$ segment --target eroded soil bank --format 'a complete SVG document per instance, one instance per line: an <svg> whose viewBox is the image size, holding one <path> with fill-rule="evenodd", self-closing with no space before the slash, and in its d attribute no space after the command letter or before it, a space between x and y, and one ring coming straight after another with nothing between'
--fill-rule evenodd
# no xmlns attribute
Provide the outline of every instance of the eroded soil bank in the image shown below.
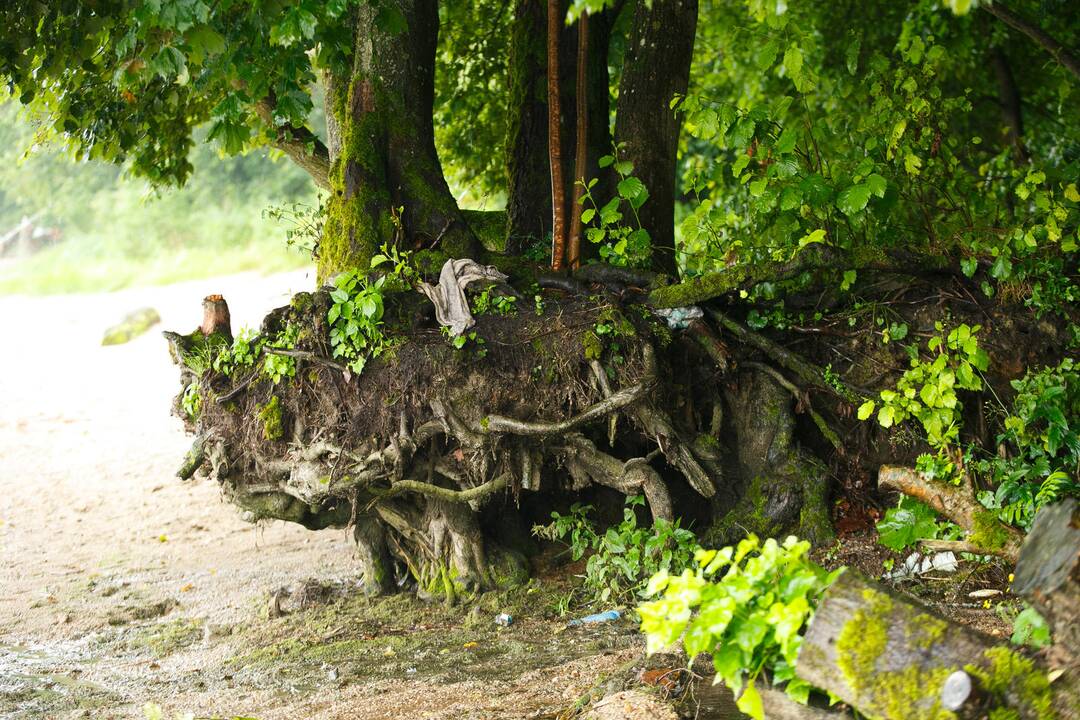
<svg viewBox="0 0 1080 720"><path fill-rule="evenodd" d="M266 278L247 275L107 295L0 299L6 339L0 359L0 688L0 716L16 718L141 717L145 702L156 702L169 711L279 718L545 717L569 706L598 681L640 655L640 644L629 623L588 631L568 629L550 613L556 587L546 583L513 598L489 594L467 614L403 597L369 601L352 591L358 578L352 543L343 531L310 532L293 524L248 525L210 483L181 483L172 476L189 440L167 412L176 375L157 329L194 327L200 321L199 297L218 291L230 298L235 325L256 324L263 314L312 282L301 273ZM150 304L163 316L160 327L127 345L100 347L101 332L129 311ZM269 617L269 598L282 587L294 592L278 594L285 616ZM511 628L497 628L492 619L504 610L517 616Z"/></svg>

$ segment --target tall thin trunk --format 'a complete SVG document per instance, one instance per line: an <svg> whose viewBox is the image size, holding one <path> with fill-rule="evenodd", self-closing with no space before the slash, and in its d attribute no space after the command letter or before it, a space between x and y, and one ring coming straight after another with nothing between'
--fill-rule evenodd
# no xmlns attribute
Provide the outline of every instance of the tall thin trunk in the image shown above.
<svg viewBox="0 0 1080 720"><path fill-rule="evenodd" d="M998 85L999 100L1002 110L1003 119L1008 129L1008 141L1014 148L1019 159L1025 161L1029 158L1023 139L1023 125L1020 93L1013 74L1007 57L1001 48L995 47L991 52Z"/></svg>
<svg viewBox="0 0 1080 720"><path fill-rule="evenodd" d="M560 270L563 266L565 250L565 215L566 211L565 192L562 165L562 147L560 127L561 111L559 73L559 37L562 24L562 15L559 0L548 0L547 82L548 90L548 139L552 195L552 244L551 265L553 270Z"/></svg>
<svg viewBox="0 0 1080 720"><path fill-rule="evenodd" d="M696 29L698 0L653 0L651 7L643 0L639 0L634 12L633 26L628 41L616 115L616 142L625 144L624 157L634 162L634 175L643 182L649 193L649 198L639 210L640 221L651 236L653 248L653 266L660 271L676 274L677 267L674 245L674 205L676 197L676 163L681 119L670 107L671 98L687 90Z"/></svg>
<svg viewBox="0 0 1080 720"><path fill-rule="evenodd" d="M578 22L578 47L576 67L576 121L574 181L571 210L571 227L567 252L567 263L572 270L580 267L580 256L582 229L581 208L584 189L580 183L586 182L588 145L587 129L588 125L588 91L587 82L589 30L588 23L588 13L584 13Z"/></svg>
<svg viewBox="0 0 1080 720"><path fill-rule="evenodd" d="M352 74L335 78L327 86L334 91L326 100L340 138L340 150L331 169L331 195L325 229L319 248L319 279L351 267L364 268L381 245L392 245L401 237L413 248L435 247L459 258L473 253L478 245L448 188L435 147L432 114L434 98L434 73L438 28L437 0L389 0L406 22L400 31L385 30L376 19L377 9L367 3L358 6Z"/></svg>

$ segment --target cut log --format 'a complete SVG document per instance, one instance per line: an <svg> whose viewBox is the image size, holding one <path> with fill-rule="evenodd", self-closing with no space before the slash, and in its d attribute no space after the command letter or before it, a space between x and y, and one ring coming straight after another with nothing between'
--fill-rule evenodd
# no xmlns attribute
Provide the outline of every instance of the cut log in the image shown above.
<svg viewBox="0 0 1080 720"><path fill-rule="evenodd" d="M797 665L798 677L829 691L867 716L889 720L941 720L965 717L1012 717L1024 720L1045 720L1049 718L1075 718L1080 694L1075 687L1056 682L1052 688L1045 668L1010 647L995 644L991 639L943 619L898 593L877 586L856 572L848 570L827 590L804 638ZM966 695L957 691L957 672L968 675L972 688Z"/></svg>
<svg viewBox="0 0 1080 720"><path fill-rule="evenodd" d="M231 330L231 318L227 303L222 295L214 294L203 298L203 319L201 330L205 338L218 333L231 343L233 338Z"/></svg>
<svg viewBox="0 0 1080 720"><path fill-rule="evenodd" d="M878 483L880 489L896 491L922 502L939 514L958 525L968 533L967 541L974 547L984 548L987 554L999 555L1015 561L1025 538L1021 532L1000 522L991 511L984 508L977 502L968 488L926 479L917 471L910 468L884 465L880 468Z"/></svg>
<svg viewBox="0 0 1080 720"><path fill-rule="evenodd" d="M1025 597L1043 616L1050 626L1055 647L1068 654L1063 660L1071 666L1072 678L1061 678L1080 686L1080 676L1077 672L1076 661L1080 656L1080 561L1080 513L1076 499L1070 498L1060 503L1042 508L1038 514L1021 552L1015 573L1013 591Z"/></svg>

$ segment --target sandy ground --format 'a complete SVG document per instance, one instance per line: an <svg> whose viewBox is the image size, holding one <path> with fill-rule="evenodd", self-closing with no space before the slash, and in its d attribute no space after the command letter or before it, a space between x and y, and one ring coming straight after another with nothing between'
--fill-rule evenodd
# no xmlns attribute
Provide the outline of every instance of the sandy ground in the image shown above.
<svg viewBox="0 0 1080 720"><path fill-rule="evenodd" d="M274 669L233 674L231 660L240 651L230 629L245 626L245 642L276 631L265 615L270 590L311 578L331 580L346 588L355 578L352 546L344 531L311 532L282 522L258 527L244 523L209 481L179 482L173 474L190 441L168 409L178 381L159 331L166 328L187 332L201 321L201 297L220 291L230 302L234 327L256 326L264 313L312 284L311 277L299 272L269 277L248 274L109 294L35 298L0 297L4 327L0 350L0 717L142 717L144 702L158 702L171 712L273 718L543 717L577 697L597 676L626 662L638 650L622 649L487 681L459 677L455 682L388 676L313 686L270 681ZM126 345L100 347L102 331L142 305L157 308L163 324Z"/></svg>

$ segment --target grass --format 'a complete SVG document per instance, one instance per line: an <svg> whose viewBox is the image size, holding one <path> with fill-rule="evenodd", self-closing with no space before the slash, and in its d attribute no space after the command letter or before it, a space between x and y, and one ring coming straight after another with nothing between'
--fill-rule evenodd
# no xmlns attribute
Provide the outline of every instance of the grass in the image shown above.
<svg viewBox="0 0 1080 720"><path fill-rule="evenodd" d="M310 258L277 242L251 241L241 246L185 248L147 258L133 258L122 255L109 258L88 257L74 248L61 245L0 268L0 294L21 294L38 295L114 291L129 287L160 285L246 271L257 271L266 274L312 266Z"/></svg>

